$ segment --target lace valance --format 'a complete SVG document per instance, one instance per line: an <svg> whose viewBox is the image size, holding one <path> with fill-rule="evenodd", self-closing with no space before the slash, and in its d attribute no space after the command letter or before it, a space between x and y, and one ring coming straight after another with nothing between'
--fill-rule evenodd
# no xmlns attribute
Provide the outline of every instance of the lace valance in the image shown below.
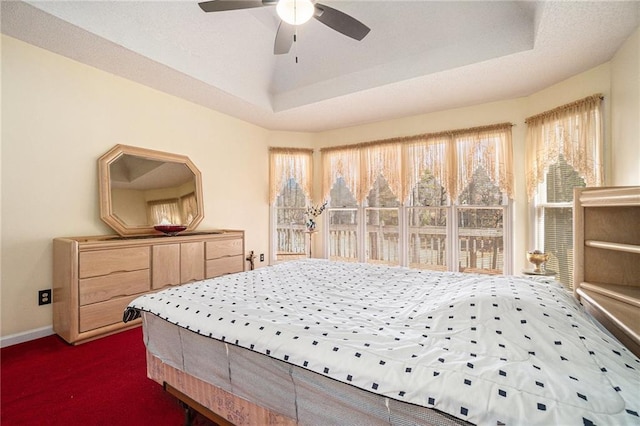
<svg viewBox="0 0 640 426"><path fill-rule="evenodd" d="M364 200L378 176L382 175L387 181L391 190L397 195L399 200L405 201L413 187L419 182L425 171L429 171L445 189L451 198L455 200L478 168L483 167L492 181L511 199L514 195L513 184L511 123L502 123L493 125L417 135L322 149L323 167L323 199L328 198L332 187L338 177L342 177L349 189L360 203Z"/></svg>
<svg viewBox="0 0 640 426"><path fill-rule="evenodd" d="M312 171L313 157L313 150L301 148L284 148L272 147L269 149L270 159L270 187L269 191L270 199L270 203L273 204L286 181L291 178L295 179L308 199L311 199L312 193L312 183L313 175Z"/></svg>
<svg viewBox="0 0 640 426"><path fill-rule="evenodd" d="M535 195L538 185L543 182L550 165L556 163L560 155L576 170L585 181L587 186L602 186L604 178L602 156L603 135L601 106L603 97L599 93L580 100L561 106L526 119L527 126L526 145L526 178L527 194L530 199Z"/></svg>

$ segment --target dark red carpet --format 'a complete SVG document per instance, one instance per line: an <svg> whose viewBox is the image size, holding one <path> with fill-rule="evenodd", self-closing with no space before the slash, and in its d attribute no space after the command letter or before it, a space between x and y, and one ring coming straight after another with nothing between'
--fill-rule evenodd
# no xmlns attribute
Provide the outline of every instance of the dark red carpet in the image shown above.
<svg viewBox="0 0 640 426"><path fill-rule="evenodd" d="M141 327L130 330L77 346L70 346L57 336L51 336L1 349L1 402L0 421L1 425L158 425L180 425L184 423L184 413L176 399L164 392L162 386L146 377L146 361Z"/></svg>

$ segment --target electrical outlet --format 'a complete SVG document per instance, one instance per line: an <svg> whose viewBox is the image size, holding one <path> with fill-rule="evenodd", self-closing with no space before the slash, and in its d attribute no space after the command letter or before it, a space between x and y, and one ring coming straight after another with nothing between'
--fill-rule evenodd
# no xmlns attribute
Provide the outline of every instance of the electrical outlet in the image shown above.
<svg viewBox="0 0 640 426"><path fill-rule="evenodd" d="M264 253L260 254L260 262L264 262L264 254L262 254Z"/></svg>
<svg viewBox="0 0 640 426"><path fill-rule="evenodd" d="M44 305L49 304L52 302L51 297L51 289L45 289L47 290L42 290L38 291L38 305Z"/></svg>

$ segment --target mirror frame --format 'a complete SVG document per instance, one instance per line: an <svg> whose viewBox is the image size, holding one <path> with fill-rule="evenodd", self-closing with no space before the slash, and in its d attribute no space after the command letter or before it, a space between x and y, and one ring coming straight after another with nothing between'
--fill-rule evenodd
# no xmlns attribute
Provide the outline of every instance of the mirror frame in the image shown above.
<svg viewBox="0 0 640 426"><path fill-rule="evenodd" d="M201 173L195 165L187 156L131 146L118 144L98 159L100 204L100 218L121 236L146 235L155 235L159 233L150 225L128 225L118 218L113 211L110 174L110 168L111 164L125 154L140 157L145 159L183 164L193 172L195 181L195 191L197 202L197 212L192 221L184 232L193 231L204 218L204 210L202 190L202 180Z"/></svg>

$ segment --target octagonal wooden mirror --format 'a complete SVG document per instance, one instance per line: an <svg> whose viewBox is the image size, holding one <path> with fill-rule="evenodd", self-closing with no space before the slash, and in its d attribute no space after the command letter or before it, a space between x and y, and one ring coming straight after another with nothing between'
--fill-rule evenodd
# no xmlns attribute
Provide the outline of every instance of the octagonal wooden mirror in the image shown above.
<svg viewBox="0 0 640 426"><path fill-rule="evenodd" d="M157 234L153 225L163 224L182 225L187 226L186 232L194 230L204 217L201 173L190 159L186 156L125 145L117 145L98 159L99 173L100 203L101 219L122 236Z"/></svg>

